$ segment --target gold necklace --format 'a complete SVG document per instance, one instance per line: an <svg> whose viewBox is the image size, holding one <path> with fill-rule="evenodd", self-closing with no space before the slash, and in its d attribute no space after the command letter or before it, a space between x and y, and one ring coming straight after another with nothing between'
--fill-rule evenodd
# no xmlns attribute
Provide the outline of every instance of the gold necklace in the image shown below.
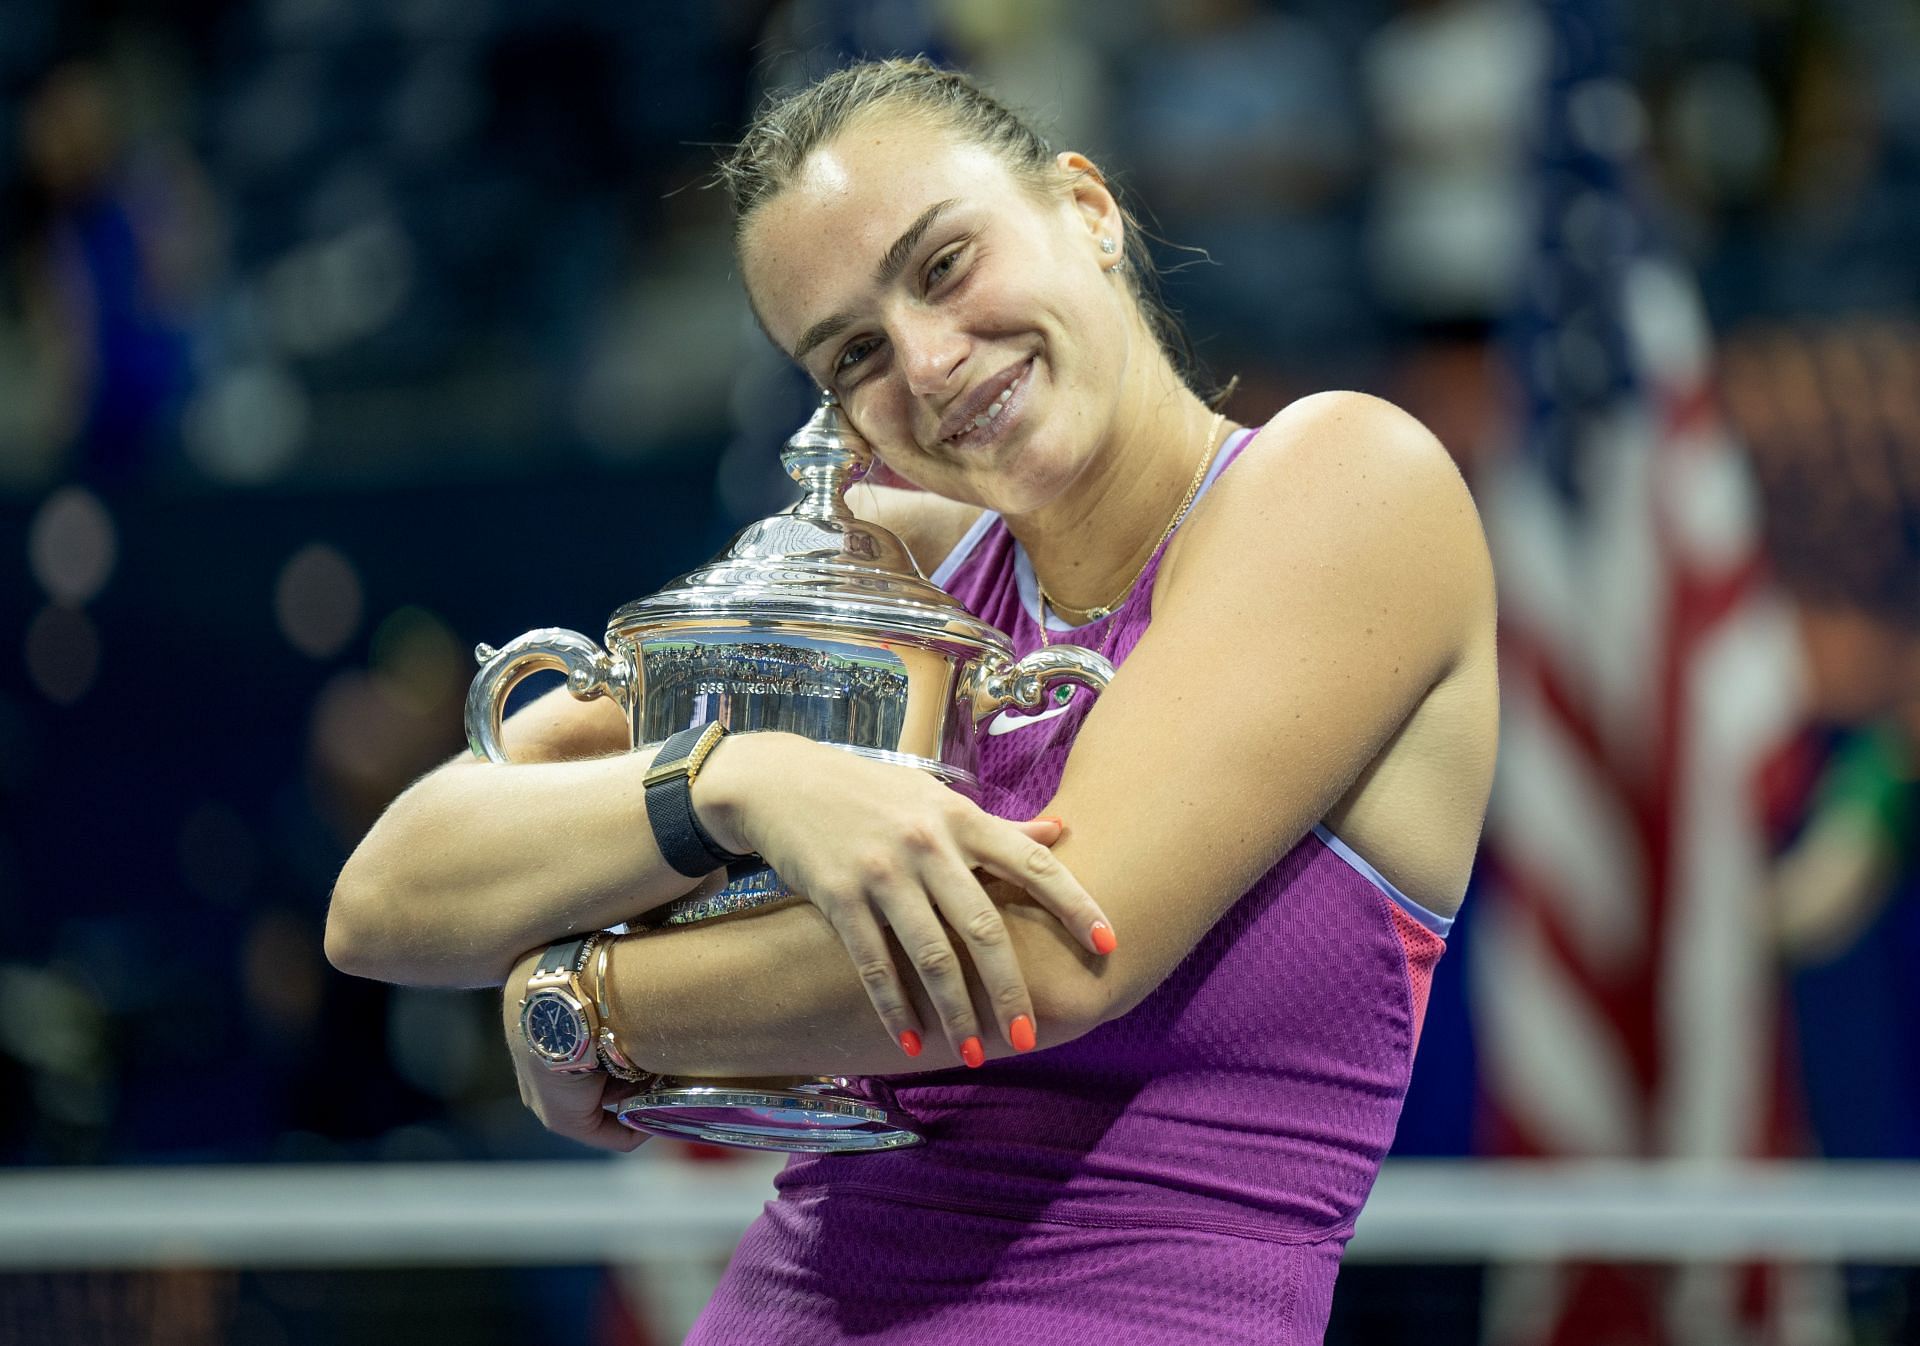
<svg viewBox="0 0 1920 1346"><path fill-rule="evenodd" d="M1214 442L1224 420L1224 412L1217 412L1210 423L1195 472L1179 505L1152 549L1116 598L1109 603L1085 609L1075 609L1085 614L1085 625L1109 616L1130 594L1152 560L1169 538L1191 506L1213 458ZM1047 593L1036 572L1035 579L1040 608L1039 623L1040 642L1043 647L1050 645L1047 619L1049 611L1057 611L1059 606Z"/></svg>

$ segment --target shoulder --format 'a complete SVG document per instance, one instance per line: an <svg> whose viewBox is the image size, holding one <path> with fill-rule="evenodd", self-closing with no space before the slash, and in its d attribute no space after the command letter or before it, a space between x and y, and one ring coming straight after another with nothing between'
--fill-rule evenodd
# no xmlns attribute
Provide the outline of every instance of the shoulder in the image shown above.
<svg viewBox="0 0 1920 1346"><path fill-rule="evenodd" d="M1466 484L1449 452L1419 420L1390 401L1362 392L1328 391L1302 397L1279 411L1261 428L1243 453L1247 463L1234 469L1244 483L1251 478L1269 485L1284 480L1296 487L1325 487L1352 493L1380 492L1409 504L1436 498L1465 503Z"/></svg>
<svg viewBox="0 0 1920 1346"><path fill-rule="evenodd" d="M1359 392L1329 391L1300 398L1269 419L1193 513L1169 587L1168 600L1178 603L1184 589L1310 587L1328 603L1365 604L1368 614L1387 617L1418 613L1427 643L1456 651L1475 614L1491 609L1492 568L1480 519L1467 483L1446 448L1419 420L1387 400Z"/></svg>
<svg viewBox="0 0 1920 1346"><path fill-rule="evenodd" d="M860 482L847 493L848 504L857 517L885 527L901 538L923 573L931 574L959 542L983 512L981 507L954 501L926 491Z"/></svg>

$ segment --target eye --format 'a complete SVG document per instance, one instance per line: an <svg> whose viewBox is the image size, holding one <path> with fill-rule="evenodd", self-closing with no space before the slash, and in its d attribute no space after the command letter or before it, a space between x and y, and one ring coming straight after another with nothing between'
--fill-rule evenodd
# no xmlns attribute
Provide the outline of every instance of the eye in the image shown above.
<svg viewBox="0 0 1920 1346"><path fill-rule="evenodd" d="M957 246L938 257L929 267L925 275L924 288L930 291L950 274L964 248Z"/></svg>
<svg viewBox="0 0 1920 1346"><path fill-rule="evenodd" d="M874 338L863 338L851 343L843 349L836 361L834 371L836 376L850 371L863 361L878 343Z"/></svg>

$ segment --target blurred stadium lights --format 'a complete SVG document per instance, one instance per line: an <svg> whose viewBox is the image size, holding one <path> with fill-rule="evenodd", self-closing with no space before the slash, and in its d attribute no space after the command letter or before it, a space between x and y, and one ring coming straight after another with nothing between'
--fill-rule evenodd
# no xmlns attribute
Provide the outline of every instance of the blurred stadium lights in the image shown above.
<svg viewBox="0 0 1920 1346"><path fill-rule="evenodd" d="M100 665L100 641L92 620L82 611L55 604L43 608L27 626L24 643L25 666L33 685L48 699L60 705L73 705L83 698L93 684Z"/></svg>
<svg viewBox="0 0 1920 1346"><path fill-rule="evenodd" d="M70 486L54 491L35 512L28 530L28 554L31 571L46 593L58 603L78 607L97 596L111 576L117 557L117 540L113 521L104 504L84 487Z"/></svg>
<svg viewBox="0 0 1920 1346"><path fill-rule="evenodd" d="M182 433L187 454L196 466L213 481L241 485L264 482L282 474L299 456L309 436L310 406L305 390L288 371L268 362L242 364L222 371L189 403L183 418Z"/></svg>
<svg viewBox="0 0 1920 1346"><path fill-rule="evenodd" d="M362 616L362 591L358 574L350 561L336 549L324 543L312 543L296 552L283 567L275 588L274 612L282 633L293 647L312 658L326 660L340 653L359 630Z"/></svg>
<svg viewBox="0 0 1920 1346"><path fill-rule="evenodd" d="M381 329L403 306L412 283L413 257L411 244L396 221L380 217L356 225L330 238L294 249L269 269L262 283L267 322L279 344L295 356L324 355Z"/></svg>

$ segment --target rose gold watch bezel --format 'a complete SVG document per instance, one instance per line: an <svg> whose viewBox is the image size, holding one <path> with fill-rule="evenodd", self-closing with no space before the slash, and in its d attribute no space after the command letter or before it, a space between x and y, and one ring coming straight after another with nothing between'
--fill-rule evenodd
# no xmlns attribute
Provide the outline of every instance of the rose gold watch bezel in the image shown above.
<svg viewBox="0 0 1920 1346"><path fill-rule="evenodd" d="M573 974L568 974L567 985L529 986L519 1006L519 1022L523 1042L531 1056L542 1065L557 1073L585 1073L599 1068L595 1045L598 1038L599 1024L590 1001L580 993ZM537 1046L530 1034L528 1018L537 1000L546 997L556 997L566 1002L584 1026L579 1045L574 1053L565 1058L556 1058Z"/></svg>

